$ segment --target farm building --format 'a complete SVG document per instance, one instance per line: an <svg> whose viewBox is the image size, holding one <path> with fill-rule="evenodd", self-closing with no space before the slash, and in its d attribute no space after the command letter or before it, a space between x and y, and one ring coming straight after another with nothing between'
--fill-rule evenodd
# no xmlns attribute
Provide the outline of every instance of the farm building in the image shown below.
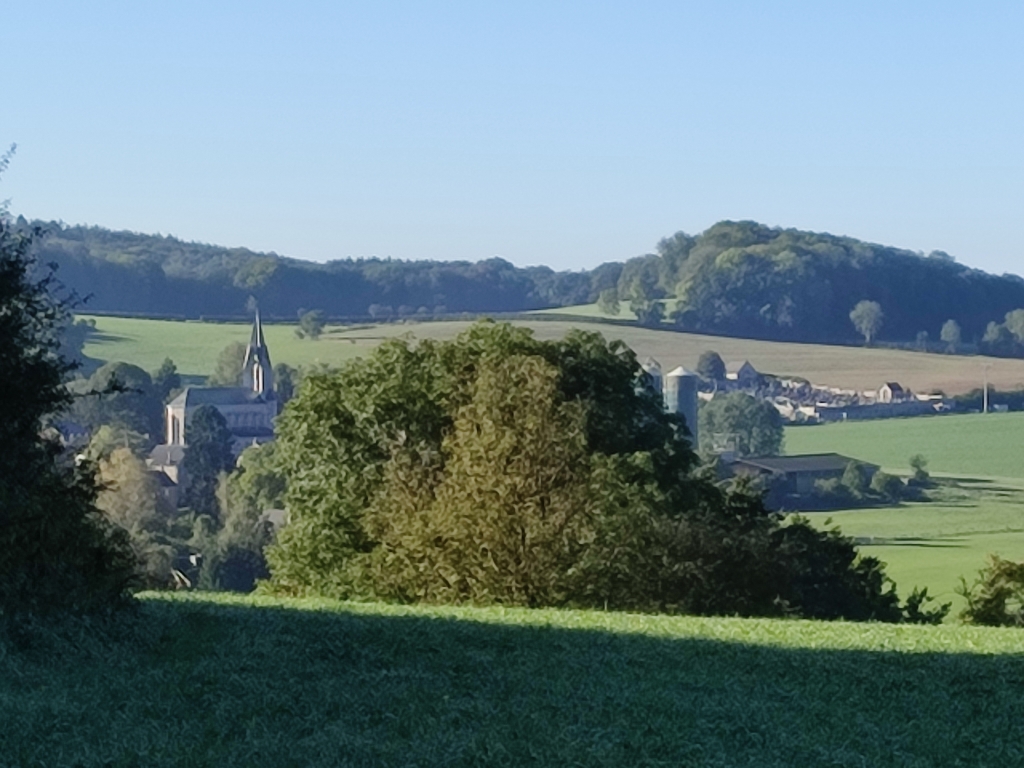
<svg viewBox="0 0 1024 768"><path fill-rule="evenodd" d="M906 390L897 382L886 382L878 391L878 401L882 403L887 403L898 402L907 399L910 393Z"/></svg>
<svg viewBox="0 0 1024 768"><path fill-rule="evenodd" d="M753 386L758 384L761 379L761 375L748 360L741 363L730 363L726 365L726 379L737 382L740 386Z"/></svg>
<svg viewBox="0 0 1024 768"><path fill-rule="evenodd" d="M822 480L841 479L850 463L858 460L835 453L735 459L727 463L725 470L731 475L761 478L775 490L785 495L805 495L813 492L817 481ZM865 462L857 462L861 466L868 482L881 467Z"/></svg>

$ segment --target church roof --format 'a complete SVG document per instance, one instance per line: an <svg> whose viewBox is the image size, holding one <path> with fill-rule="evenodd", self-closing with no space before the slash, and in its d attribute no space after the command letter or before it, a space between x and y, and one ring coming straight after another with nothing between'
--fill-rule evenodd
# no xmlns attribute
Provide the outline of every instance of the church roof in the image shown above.
<svg viewBox="0 0 1024 768"><path fill-rule="evenodd" d="M192 408L207 404L217 406L245 405L255 403L263 403L267 400L258 393L243 387L187 387L184 391L171 401L168 405L176 407Z"/></svg>
<svg viewBox="0 0 1024 768"><path fill-rule="evenodd" d="M180 464L183 460L184 456L184 446L176 444L171 445L159 445L153 448L149 457L149 465L168 466Z"/></svg>

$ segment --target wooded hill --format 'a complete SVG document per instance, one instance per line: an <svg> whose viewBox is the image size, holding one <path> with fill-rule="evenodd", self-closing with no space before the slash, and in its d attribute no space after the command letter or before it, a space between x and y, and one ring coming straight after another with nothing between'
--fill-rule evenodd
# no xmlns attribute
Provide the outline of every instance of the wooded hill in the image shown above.
<svg viewBox="0 0 1024 768"><path fill-rule="evenodd" d="M878 340L913 341L923 330L936 342L943 322L957 320L964 342L981 341L989 323L1002 323L1006 314L1024 306L1024 279L1011 275L996 276L960 265L945 253L922 254L826 234L772 228L752 222L720 222L696 237L680 233L659 242L655 253L581 272L557 272L545 267L518 268L499 258L470 262L404 261L378 258L338 260L320 264L250 250L184 242L175 238L52 223L44 224L50 234L38 248L41 260L59 264L59 276L71 288L90 297L87 310L196 317L241 316L249 296L256 296L266 316L292 319L300 309L322 309L331 317L357 318L523 311L588 303L605 293L642 310L665 297L679 296L678 306L670 317L681 329L750 337L811 341L853 341L858 337L848 314L860 300L878 301L885 315Z"/></svg>

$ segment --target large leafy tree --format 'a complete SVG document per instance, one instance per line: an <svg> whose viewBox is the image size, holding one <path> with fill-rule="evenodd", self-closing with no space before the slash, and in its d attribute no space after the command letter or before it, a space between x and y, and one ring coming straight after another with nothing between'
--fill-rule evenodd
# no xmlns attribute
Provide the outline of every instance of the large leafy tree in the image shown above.
<svg viewBox="0 0 1024 768"><path fill-rule="evenodd" d="M122 604L133 582L134 562L125 536L106 522L95 506L96 485L89 465L78 466L43 429L49 419L68 408L73 400L64 382L73 365L60 357L61 328L68 320L67 307L53 297L58 288L54 274L36 263L31 254L32 241L41 232L15 228L0 209L0 377L4 382L4 415L0 424L0 617L20 611L82 610ZM7 162L0 159L0 172Z"/></svg>
<svg viewBox="0 0 1024 768"><path fill-rule="evenodd" d="M287 478L286 506L291 520L267 554L272 578L265 588L284 594L323 594L416 601L595 606L637 610L900 619L903 614L878 562L859 558L851 541L835 533L822 533L799 521L784 525L747 489L724 490L699 471L677 416L666 413L659 397L644 386L641 368L631 350L594 334L575 332L559 342L538 342L528 331L503 324L480 323L451 343L388 341L369 356L332 373L311 373L279 421L278 457Z"/></svg>
<svg viewBox="0 0 1024 768"><path fill-rule="evenodd" d="M783 422L778 411L771 403L740 392L720 394L712 400L701 405L698 416L701 441L704 448L710 448L717 438L730 444L739 456L766 456L780 454L784 436Z"/></svg>
<svg viewBox="0 0 1024 768"><path fill-rule="evenodd" d="M222 414L212 405L205 404L198 407L188 418L185 439L186 447L183 465L187 478L188 487L186 498L188 505L196 512L217 516L218 510L216 494L220 473L229 472L233 464L232 447L232 435Z"/></svg>

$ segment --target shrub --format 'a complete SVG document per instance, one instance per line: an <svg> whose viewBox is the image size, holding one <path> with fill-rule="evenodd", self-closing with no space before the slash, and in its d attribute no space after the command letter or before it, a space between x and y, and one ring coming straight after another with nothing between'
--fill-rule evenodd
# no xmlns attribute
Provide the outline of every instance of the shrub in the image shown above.
<svg viewBox="0 0 1024 768"><path fill-rule="evenodd" d="M905 486L903 482L899 477L878 470L873 476L870 485L871 491L893 502L897 502L903 498Z"/></svg>
<svg viewBox="0 0 1024 768"><path fill-rule="evenodd" d="M968 623L991 626L1024 626L1024 564L1006 560L992 554L986 567L981 570L974 583L968 586L965 580L961 579L961 585L958 591L968 603L961 613L961 619Z"/></svg>

